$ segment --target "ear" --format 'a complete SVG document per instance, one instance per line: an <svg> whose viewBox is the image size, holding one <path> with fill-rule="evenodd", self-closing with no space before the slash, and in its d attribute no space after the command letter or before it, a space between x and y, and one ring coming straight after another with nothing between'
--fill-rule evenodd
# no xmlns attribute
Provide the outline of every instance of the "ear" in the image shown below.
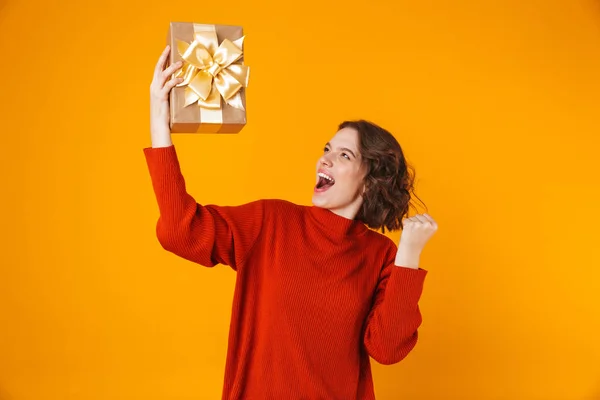
<svg viewBox="0 0 600 400"><path fill-rule="evenodd" d="M366 192L366 181L367 177L365 172L363 169L362 182L362 186L360 190L361 197L362 195L363 197Z"/></svg>

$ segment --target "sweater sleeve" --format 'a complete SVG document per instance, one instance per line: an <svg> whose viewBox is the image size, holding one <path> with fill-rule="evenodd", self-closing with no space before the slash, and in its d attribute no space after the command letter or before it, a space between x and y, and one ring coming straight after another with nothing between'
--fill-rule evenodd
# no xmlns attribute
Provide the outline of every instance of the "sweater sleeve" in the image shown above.
<svg viewBox="0 0 600 400"><path fill-rule="evenodd" d="M156 226L157 239L164 249L180 257L207 267L212 267L218 264L226 265L237 271L238 267L245 261L261 231L263 216L263 201L258 201L236 206L199 205L186 189L185 179L182 174L174 145L161 148L143 148L159 210L159 215Z"/></svg>
<svg viewBox="0 0 600 400"><path fill-rule="evenodd" d="M427 271L420 269L413 269L395 265L393 257L383 269L376 289L374 302L367 319L364 337L364 344L370 356L378 362L385 365L397 363L404 359L416 345L418 337L418 329L422 321L422 318L418 304L422 291Z"/></svg>

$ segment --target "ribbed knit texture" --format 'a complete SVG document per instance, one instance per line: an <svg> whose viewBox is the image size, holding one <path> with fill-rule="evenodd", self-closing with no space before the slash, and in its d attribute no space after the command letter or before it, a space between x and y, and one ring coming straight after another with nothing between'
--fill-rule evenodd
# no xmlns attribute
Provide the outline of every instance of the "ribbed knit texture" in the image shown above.
<svg viewBox="0 0 600 400"><path fill-rule="evenodd" d="M394 265L397 248L394 242L357 221L349 220L319 207L298 205L282 200L260 200L238 206L199 205L187 191L174 146L162 148L145 148L144 151L160 213L156 228L157 239L167 251L203 266L227 265L237 271L222 400L309 399L369 400L375 398L369 356L383 364L398 363L416 346L421 317L418 305L427 271Z"/></svg>

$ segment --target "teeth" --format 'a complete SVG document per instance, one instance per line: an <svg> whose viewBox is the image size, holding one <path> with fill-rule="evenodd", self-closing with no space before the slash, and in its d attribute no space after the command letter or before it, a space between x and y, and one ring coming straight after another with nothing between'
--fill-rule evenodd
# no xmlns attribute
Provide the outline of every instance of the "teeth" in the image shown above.
<svg viewBox="0 0 600 400"><path fill-rule="evenodd" d="M323 173L318 173L318 176L326 179L332 182L335 180L331 177Z"/></svg>

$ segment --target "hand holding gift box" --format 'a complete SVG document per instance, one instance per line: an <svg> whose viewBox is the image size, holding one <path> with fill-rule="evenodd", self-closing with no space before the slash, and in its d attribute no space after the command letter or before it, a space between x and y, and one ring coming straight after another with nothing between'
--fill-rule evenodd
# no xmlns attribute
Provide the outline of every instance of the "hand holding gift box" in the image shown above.
<svg viewBox="0 0 600 400"><path fill-rule="evenodd" d="M169 42L171 49L170 62L174 63L181 60L184 64L175 76L183 78L182 82L170 92L171 132L176 133L237 133L246 125L245 90L248 84L249 67L243 64L243 28L238 26L201 24L180 22L171 22L169 32Z"/></svg>

